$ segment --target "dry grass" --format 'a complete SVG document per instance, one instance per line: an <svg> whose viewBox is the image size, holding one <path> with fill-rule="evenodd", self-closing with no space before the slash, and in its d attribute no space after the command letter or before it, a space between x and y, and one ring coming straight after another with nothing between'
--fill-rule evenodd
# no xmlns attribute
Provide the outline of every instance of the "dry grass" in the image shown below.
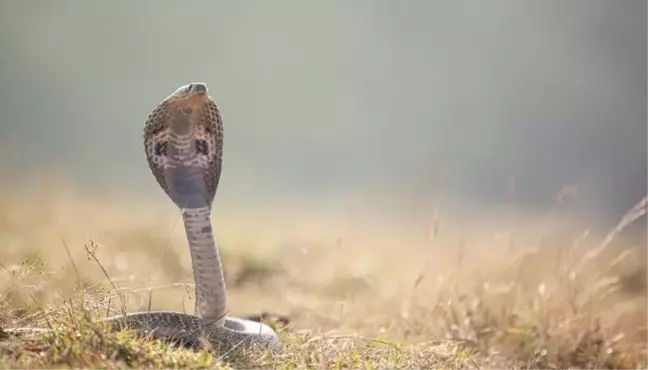
<svg viewBox="0 0 648 370"><path fill-rule="evenodd" d="M646 368L646 321L645 246L624 237L622 227L632 222L645 222L645 203L632 210L608 237L582 233L556 218L553 226L531 219L515 220L515 230L495 230L479 225L459 225L435 216L431 236L416 237L394 222L349 226L348 219L312 214L263 214L217 211L216 229L223 251L232 314L243 317L264 312L287 318L289 323L274 322L286 346L281 354L253 351L224 354L187 351L159 342L135 338L130 332L112 333L92 319L119 312L122 303L128 311L152 309L193 310L189 258L183 232L171 206L126 205L59 192L44 194L28 189L0 199L0 327L47 326L56 329L29 339L0 334L0 367L18 368L434 368Z"/></svg>

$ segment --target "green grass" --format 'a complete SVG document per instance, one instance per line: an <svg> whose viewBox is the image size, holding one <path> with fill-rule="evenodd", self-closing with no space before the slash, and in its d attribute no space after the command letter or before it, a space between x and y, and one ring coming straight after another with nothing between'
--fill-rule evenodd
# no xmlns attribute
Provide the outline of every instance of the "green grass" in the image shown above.
<svg viewBox="0 0 648 370"><path fill-rule="evenodd" d="M287 220L268 219L270 233L259 228L253 233L235 231L253 225L244 218L218 224L217 231L221 240L232 315L243 317L264 314L285 319L270 322L278 331L284 347L278 354L256 349L222 354L207 350L195 352L125 332L113 332L95 319L121 312L152 309L193 310L191 279L184 235L175 217L146 215L146 207L121 209L92 199L61 198L56 205L14 196L0 201L0 240L4 252L0 260L0 328L33 327L53 329L28 337L0 332L0 368L322 368L393 369L418 368L647 368L645 246L623 235L623 228L645 216L645 202L634 209L606 236L597 236L559 223L552 228L536 228L533 220L518 220L519 228L502 233L465 227L459 234L434 224L435 235L422 240L412 239L397 230L376 225L368 230L346 231L313 216Z"/></svg>

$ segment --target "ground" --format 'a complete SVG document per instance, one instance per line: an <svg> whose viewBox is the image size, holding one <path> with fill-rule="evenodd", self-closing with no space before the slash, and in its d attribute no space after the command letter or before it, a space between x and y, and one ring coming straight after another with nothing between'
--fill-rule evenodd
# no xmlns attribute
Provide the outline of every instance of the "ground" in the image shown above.
<svg viewBox="0 0 648 370"><path fill-rule="evenodd" d="M646 368L646 270L645 245L624 234L625 223L644 222L645 205L632 211L610 237L570 226L555 216L540 219L518 218L506 228L467 225L444 219L443 211L433 212L427 229L416 237L393 224L378 225L314 213L257 214L242 208L234 212L216 211L214 221L225 265L231 314L241 317L261 317L277 328L285 347L279 354L256 350L221 353L210 351L193 352L156 341L140 339L127 332L115 333L92 320L119 312L122 307L129 311L150 309L193 310L189 257L178 215L167 204L157 208L107 197L96 198L63 191L35 196L33 190L25 189L22 194L14 193L0 198L0 265L0 328L33 326L54 328L51 332L22 337L0 332L0 368L281 368Z"/></svg>

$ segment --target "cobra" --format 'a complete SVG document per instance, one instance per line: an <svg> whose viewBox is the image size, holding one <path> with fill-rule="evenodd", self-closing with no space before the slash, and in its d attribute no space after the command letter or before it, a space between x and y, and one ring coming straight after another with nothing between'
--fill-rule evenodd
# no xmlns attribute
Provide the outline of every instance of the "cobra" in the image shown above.
<svg viewBox="0 0 648 370"><path fill-rule="evenodd" d="M146 120L144 130L144 147L148 164L158 184L181 211L190 252L195 286L195 307L194 314L166 311L138 312L106 318L104 322L112 324L112 328L133 330L138 334L176 341L195 348L202 346L204 339L221 351L259 346L276 350L281 347L277 333L266 324L227 315L227 299L225 282L222 265L211 222L212 206L221 174L223 147L223 125L219 108L209 94L205 83L191 83L179 88L155 107ZM19 331L26 331L30 328L23 328Z"/></svg>

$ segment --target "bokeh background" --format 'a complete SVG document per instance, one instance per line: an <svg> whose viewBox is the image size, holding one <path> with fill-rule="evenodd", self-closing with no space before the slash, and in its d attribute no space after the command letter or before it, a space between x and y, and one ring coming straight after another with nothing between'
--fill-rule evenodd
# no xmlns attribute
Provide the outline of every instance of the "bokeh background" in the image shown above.
<svg viewBox="0 0 648 370"><path fill-rule="evenodd" d="M566 184L576 186L578 196L570 209L608 227L647 192L646 105L646 1L499 1L490 4L465 1L355 1L192 2L186 3L143 1L82 2L65 1L7 1L0 4L0 131L1 185L14 188L44 173L53 173L83 191L113 192L152 200L173 208L149 174L142 147L142 130L147 114L178 86L194 81L206 81L223 112L226 132L224 171L216 203L219 208L295 203L316 211L357 202L366 207L413 219L443 198L446 207L467 217L514 204L517 210L540 212L552 209L556 195Z"/></svg>
<svg viewBox="0 0 648 370"><path fill-rule="evenodd" d="M206 82L223 113L225 128L224 167L212 217L224 266L230 314L241 317L259 317L266 313L287 318L286 340L306 356L277 367L339 366L338 351L347 351L356 367L358 354L384 360L384 351L331 343L318 349L298 335L353 335L426 345L435 355L412 346L401 360L415 368L454 367L434 364L438 340L478 348L480 368L647 368L646 207L647 178L646 1L570 0L412 1L225 1L0 1L0 327L46 326L48 319L68 317L64 300L79 295L93 316L148 310L193 311L191 261L178 211L153 179L144 156L142 130L148 113L179 86L196 81ZM37 350L38 361L58 361L52 353L74 353L48 344ZM17 343L15 367L46 368L22 362L23 344ZM448 359L465 357L454 349Z"/></svg>

